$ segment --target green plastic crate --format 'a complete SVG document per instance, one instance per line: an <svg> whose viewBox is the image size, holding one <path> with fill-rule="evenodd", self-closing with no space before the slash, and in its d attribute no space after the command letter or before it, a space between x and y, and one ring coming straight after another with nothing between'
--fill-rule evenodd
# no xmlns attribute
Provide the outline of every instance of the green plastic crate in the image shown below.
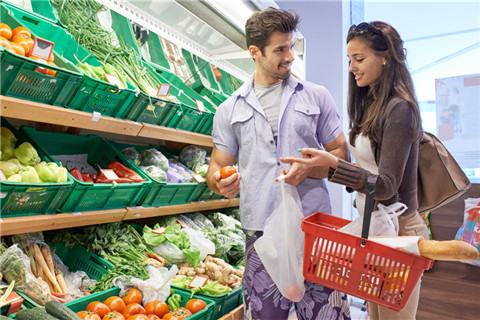
<svg viewBox="0 0 480 320"><path fill-rule="evenodd" d="M94 254L87 251L85 247L81 246L76 246L72 248L65 247L63 244L57 244L52 250L62 261L68 268L71 273L79 270L85 272L89 278L98 280L111 269L113 268L113 264L97 255ZM113 290L109 289L101 292L79 298L65 303L66 306L81 304L88 300L90 302L93 295L104 295L109 293ZM36 302L22 292L18 291L17 292L24 300L23 305L27 308L32 308L40 306Z"/></svg>
<svg viewBox="0 0 480 320"><path fill-rule="evenodd" d="M213 126L213 122L214 114L210 113L211 114L204 114L204 121L201 126L197 131L199 133L207 135L212 135Z"/></svg>
<svg viewBox="0 0 480 320"><path fill-rule="evenodd" d="M1 218L44 214L52 214L57 212L66 197L69 193L73 185L73 179L67 176L67 181L60 183L22 183L6 181L0 181L1 211ZM32 142L24 133L18 131L5 119L1 117L1 126L8 127L18 139L16 147L24 142ZM42 161L50 162L48 155L39 148L35 148Z"/></svg>
<svg viewBox="0 0 480 320"><path fill-rule="evenodd" d="M106 169L109 162L114 160L118 161L137 172L141 177L146 179L146 181L135 183L103 183L81 182L72 177L74 183L69 194L58 211L65 212L77 212L93 210L101 210L119 208L123 208L139 204L144 194L148 189L151 182L147 175L133 167L129 161L106 141L100 137L93 135L84 136L61 133L39 131L33 128L27 127L22 127L22 130L34 141L36 145L46 153L52 161L56 161L53 156L56 155L69 155L88 154L88 162L97 169L97 165L102 168Z"/></svg>
<svg viewBox="0 0 480 320"><path fill-rule="evenodd" d="M218 82L222 91L225 95L229 96L233 93L232 86L230 82L230 77L228 73L222 69L217 67L220 72L222 76L222 77Z"/></svg>
<svg viewBox="0 0 480 320"><path fill-rule="evenodd" d="M190 203L201 185L195 182L187 183L167 183L159 182L152 178L150 178L152 183L150 185L148 190L141 201L141 205L148 207L153 206L161 206L181 204ZM140 153L146 149L155 148L164 154L167 158L171 159L172 157L167 151L157 146L150 145L150 146L123 144L113 141L108 142L119 152L125 148L129 147L133 147ZM134 164L130 162L131 166L137 171L140 171L148 176L144 171Z"/></svg>
<svg viewBox="0 0 480 320"><path fill-rule="evenodd" d="M37 15L24 9L9 3L2 3L2 11L8 9L10 16L29 29L35 35L48 40L54 42L54 52L59 54L68 61L72 69L81 77L77 79L76 86L69 93L62 105L72 109L88 112L98 112L104 115L119 118L123 118L130 109L136 98L136 91L134 86L128 83L128 88L120 90L116 86L105 81L99 80L86 75L76 67L78 60L85 62L93 66L99 66L102 64L88 51L79 45L67 31L58 25L48 21ZM57 55L54 62L57 63Z"/></svg>
<svg viewBox="0 0 480 320"><path fill-rule="evenodd" d="M155 64L167 69L170 69L170 64L164 53L162 45L159 36L151 32L150 33L147 41L150 57L150 61Z"/></svg>
<svg viewBox="0 0 480 320"><path fill-rule="evenodd" d="M176 96L181 103L167 125L169 127L180 129L193 132L198 132L203 126L205 119L205 115L211 113L210 109L214 110L211 104L204 99L192 89L184 84L181 79L172 73L159 66L146 62L145 64L148 69L159 79L161 83L167 84L171 84L170 94ZM206 112L200 112L197 108L194 99L197 99L203 101L206 108Z"/></svg>
<svg viewBox="0 0 480 320"><path fill-rule="evenodd" d="M188 50L182 49L182 53L192 74L195 81L191 88L200 93L204 88L212 89L219 92L220 88L217 82L210 63L198 57L194 57ZM200 76L202 74L203 78Z"/></svg>
<svg viewBox="0 0 480 320"><path fill-rule="evenodd" d="M59 19L58 18L58 14L56 10L51 4L50 0L31 0L32 10L36 13L42 16L42 17L52 21L54 23L58 23Z"/></svg>
<svg viewBox="0 0 480 320"><path fill-rule="evenodd" d="M138 45L136 38L133 32L132 24L131 24L130 20L118 13L112 10L110 10L112 21L112 28L116 34L117 38L121 38L127 46L132 48L136 52L138 56L141 56L141 52Z"/></svg>
<svg viewBox="0 0 480 320"><path fill-rule="evenodd" d="M193 297L198 298L203 300L208 299L215 303L214 307L213 318L211 319L218 319L226 314L230 312L239 306L243 303L243 297L242 293L243 289L243 286L239 286L239 287L228 293L216 296L202 293L194 294ZM179 293L182 291L186 293L189 297L191 295L191 291L186 289L181 288L176 286L171 286L175 291Z"/></svg>
<svg viewBox="0 0 480 320"><path fill-rule="evenodd" d="M172 117L179 110L179 105L175 103L158 98L152 97L140 92L138 95L129 112L125 118L132 121L149 123L161 126L168 126Z"/></svg>
<svg viewBox="0 0 480 320"><path fill-rule="evenodd" d="M197 192L193 198L192 201L206 201L213 200L224 199L224 197L211 191L206 182L203 182Z"/></svg>
<svg viewBox="0 0 480 320"><path fill-rule="evenodd" d="M81 302L80 299L69 302L64 305L68 306L68 307L75 312L85 310L89 303L95 301L99 301L104 302L108 298L112 296L119 296L120 292L120 288L116 287L113 287L108 290L90 295L86 297ZM204 309L187 318L190 320L214 320L213 314L214 310L214 302L209 299L201 297L203 298L199 298L207 303ZM185 307L186 303L190 298L188 294L184 291L174 291L182 297L180 305L181 307Z"/></svg>

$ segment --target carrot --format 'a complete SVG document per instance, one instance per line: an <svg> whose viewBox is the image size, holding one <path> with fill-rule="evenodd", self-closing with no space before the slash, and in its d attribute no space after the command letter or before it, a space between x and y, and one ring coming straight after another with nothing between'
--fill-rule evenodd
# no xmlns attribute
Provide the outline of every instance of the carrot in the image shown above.
<svg viewBox="0 0 480 320"><path fill-rule="evenodd" d="M67 294L68 293L68 289L65 282L63 275L63 274L57 266L55 264L55 270L56 278L59 284L62 289L63 293Z"/></svg>
<svg viewBox="0 0 480 320"><path fill-rule="evenodd" d="M42 267L43 271L48 279L52 284L56 292L62 292L62 290L57 282L55 277L50 271L45 260L44 259L38 244L34 243L33 245L32 243L34 257L37 262Z"/></svg>
<svg viewBox="0 0 480 320"><path fill-rule="evenodd" d="M50 249L48 246L49 245L42 245L41 250L41 252L46 263L48 267L51 274L54 275L55 275L54 264L51 254Z"/></svg>

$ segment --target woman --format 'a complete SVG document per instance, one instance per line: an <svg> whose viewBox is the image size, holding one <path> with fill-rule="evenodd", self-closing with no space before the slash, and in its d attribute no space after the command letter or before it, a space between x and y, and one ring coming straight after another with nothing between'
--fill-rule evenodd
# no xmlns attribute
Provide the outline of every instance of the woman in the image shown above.
<svg viewBox="0 0 480 320"><path fill-rule="evenodd" d="M397 202L404 203L408 208L399 218L399 235L417 235L428 239L427 227L417 211L417 174L419 143L421 135L421 123L418 104L415 97L411 77L407 69L403 42L398 33L392 26L383 22L372 22L351 26L347 38L347 53L350 63L348 111L351 132L349 137L350 149L357 163L351 164L325 151L309 148L301 150L303 158L281 158L283 162L291 164L297 162L312 166L329 166L329 180L346 186L357 191L356 206L359 212L363 215L367 177L372 174L378 175L375 191L375 201L387 205ZM415 319L419 297L420 285L419 281L404 310L397 312L369 303L369 311L370 319Z"/></svg>

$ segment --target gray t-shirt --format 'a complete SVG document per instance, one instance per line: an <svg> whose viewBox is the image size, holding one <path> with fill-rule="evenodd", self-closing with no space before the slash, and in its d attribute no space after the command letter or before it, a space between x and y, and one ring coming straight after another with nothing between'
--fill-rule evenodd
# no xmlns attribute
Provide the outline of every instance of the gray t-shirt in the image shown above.
<svg viewBox="0 0 480 320"><path fill-rule="evenodd" d="M279 110L284 88L285 81L280 81L280 82L267 86L261 86L255 83L254 84L254 91L265 113L267 119L272 129L273 136L276 142L278 133Z"/></svg>

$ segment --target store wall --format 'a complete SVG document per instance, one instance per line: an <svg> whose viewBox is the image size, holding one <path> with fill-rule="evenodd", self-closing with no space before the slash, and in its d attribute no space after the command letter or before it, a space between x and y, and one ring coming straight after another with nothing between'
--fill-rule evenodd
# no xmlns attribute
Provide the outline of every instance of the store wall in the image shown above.
<svg viewBox="0 0 480 320"><path fill-rule="evenodd" d="M334 0L299 1L289 1L277 0L276 3L283 9L295 9L301 16L300 31L305 38L306 48L305 60L306 64L306 80L325 86L331 93L336 103L342 122L345 134L348 135L348 117L346 113L346 103L348 64L346 57L344 35L350 26L350 5L348 1ZM328 185L333 212L333 214L351 219L351 195L346 193L344 187L329 183Z"/></svg>

